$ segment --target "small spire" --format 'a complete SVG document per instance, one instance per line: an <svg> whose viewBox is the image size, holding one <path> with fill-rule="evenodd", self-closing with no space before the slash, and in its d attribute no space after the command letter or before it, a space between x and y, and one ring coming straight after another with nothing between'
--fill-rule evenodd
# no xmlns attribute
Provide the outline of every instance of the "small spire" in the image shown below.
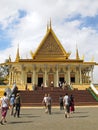
<svg viewBox="0 0 98 130"><path fill-rule="evenodd" d="M33 60L34 58L34 54L31 50L30 53Z"/></svg>
<svg viewBox="0 0 98 130"><path fill-rule="evenodd" d="M84 54L82 57L82 60L84 60Z"/></svg>
<svg viewBox="0 0 98 130"><path fill-rule="evenodd" d="M16 60L14 61L18 62L20 58L19 51L19 43L18 45L16 57Z"/></svg>
<svg viewBox="0 0 98 130"><path fill-rule="evenodd" d="M91 61L92 62L94 62L94 56L92 56Z"/></svg>
<svg viewBox="0 0 98 130"><path fill-rule="evenodd" d="M79 56L77 45L76 46L76 60L79 60L80 59Z"/></svg>
<svg viewBox="0 0 98 130"><path fill-rule="evenodd" d="M11 58L9 54L9 62L11 62Z"/></svg>
<svg viewBox="0 0 98 130"><path fill-rule="evenodd" d="M52 28L51 25L51 17L50 20L50 30Z"/></svg>
<svg viewBox="0 0 98 130"><path fill-rule="evenodd" d="M47 33L49 29L49 27L48 22L47 24Z"/></svg>

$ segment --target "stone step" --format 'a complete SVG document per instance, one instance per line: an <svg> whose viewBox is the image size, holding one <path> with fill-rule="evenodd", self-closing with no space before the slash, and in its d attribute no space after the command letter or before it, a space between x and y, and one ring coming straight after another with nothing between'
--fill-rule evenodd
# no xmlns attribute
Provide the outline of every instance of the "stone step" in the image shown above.
<svg viewBox="0 0 98 130"><path fill-rule="evenodd" d="M59 105L59 97L60 95L64 96L66 92L67 93L70 95L73 94L75 99L75 104L78 105L91 105L89 104L94 105L95 103L95 105L97 104L98 106L98 103L89 92L88 90L62 90L58 88L56 88L52 90L49 88L47 90L47 88L43 90L40 89L35 91L20 91L21 95L22 103L22 105L33 106L38 106L42 105L42 101L45 94L46 93L50 93L50 94L52 98L52 102L54 106L57 105Z"/></svg>

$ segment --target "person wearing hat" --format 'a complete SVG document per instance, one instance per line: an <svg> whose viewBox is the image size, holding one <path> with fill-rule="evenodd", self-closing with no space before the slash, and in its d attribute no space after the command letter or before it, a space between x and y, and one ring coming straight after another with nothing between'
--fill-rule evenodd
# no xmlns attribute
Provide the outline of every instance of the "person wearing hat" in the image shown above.
<svg viewBox="0 0 98 130"><path fill-rule="evenodd" d="M21 105L20 94L18 92L15 99L15 110L14 117L17 117L15 116L19 117L20 115L20 109Z"/></svg>

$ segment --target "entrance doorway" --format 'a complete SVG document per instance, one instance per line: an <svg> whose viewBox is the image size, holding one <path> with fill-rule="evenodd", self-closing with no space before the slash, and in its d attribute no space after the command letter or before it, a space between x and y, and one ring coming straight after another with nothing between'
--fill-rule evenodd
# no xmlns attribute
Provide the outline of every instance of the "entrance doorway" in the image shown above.
<svg viewBox="0 0 98 130"><path fill-rule="evenodd" d="M64 78L64 74L59 74L59 81L62 83L64 83L65 79Z"/></svg>
<svg viewBox="0 0 98 130"><path fill-rule="evenodd" d="M64 81L64 77L60 77L59 80L62 84Z"/></svg>
<svg viewBox="0 0 98 130"><path fill-rule="evenodd" d="M71 83L75 83L75 73L73 72L71 72L71 78L70 76Z"/></svg>
<svg viewBox="0 0 98 130"><path fill-rule="evenodd" d="M32 83L32 73L27 73L27 83Z"/></svg>
<svg viewBox="0 0 98 130"><path fill-rule="evenodd" d="M71 83L75 83L75 77L71 77Z"/></svg>
<svg viewBox="0 0 98 130"><path fill-rule="evenodd" d="M48 81L49 88L51 85L52 82L54 86L54 74L50 74L48 75L48 79L49 83Z"/></svg>
<svg viewBox="0 0 98 130"><path fill-rule="evenodd" d="M41 87L41 85L43 82L43 74L38 74L38 87Z"/></svg>
<svg viewBox="0 0 98 130"><path fill-rule="evenodd" d="M38 87L41 87L41 85L43 82L43 77L38 77Z"/></svg>

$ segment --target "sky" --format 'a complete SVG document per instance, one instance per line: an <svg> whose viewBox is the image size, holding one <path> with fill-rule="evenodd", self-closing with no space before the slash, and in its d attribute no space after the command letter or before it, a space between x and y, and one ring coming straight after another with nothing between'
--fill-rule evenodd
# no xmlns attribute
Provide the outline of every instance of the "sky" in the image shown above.
<svg viewBox="0 0 98 130"><path fill-rule="evenodd" d="M98 63L98 0L0 0L0 63L3 63L10 56L13 62L15 60L17 48L19 44L20 56L22 58L31 58L30 55L30 51L35 52L35 51L45 35L46 34L47 24L49 24L51 18L52 26L52 27L56 35L67 52L71 51L71 55L70 58L75 58L76 46L77 46L79 53L80 58L84 57L84 61L90 61L93 57L94 61ZM94 73L94 82L98 82L98 66L95 66Z"/></svg>

